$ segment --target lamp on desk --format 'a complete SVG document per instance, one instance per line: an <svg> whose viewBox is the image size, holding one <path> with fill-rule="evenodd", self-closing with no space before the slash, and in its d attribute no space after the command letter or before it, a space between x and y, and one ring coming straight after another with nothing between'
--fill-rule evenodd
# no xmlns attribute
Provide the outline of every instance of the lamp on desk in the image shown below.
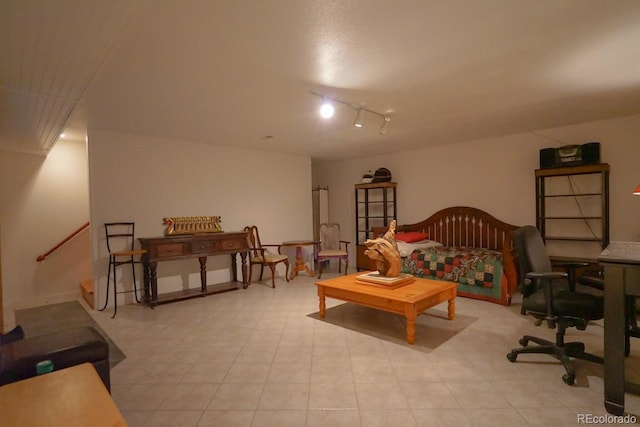
<svg viewBox="0 0 640 427"><path fill-rule="evenodd" d="M640 185L638 185L635 189L633 193L635 195L640 195Z"/></svg>

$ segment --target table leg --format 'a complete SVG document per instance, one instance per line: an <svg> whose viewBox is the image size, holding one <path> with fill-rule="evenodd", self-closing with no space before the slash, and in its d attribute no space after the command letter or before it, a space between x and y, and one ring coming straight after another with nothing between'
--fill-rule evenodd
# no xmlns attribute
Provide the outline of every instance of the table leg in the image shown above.
<svg viewBox="0 0 640 427"><path fill-rule="evenodd" d="M236 253L232 253L231 255L230 253L231 265L232 281L237 283L237 268ZM244 281L244 275L243 277L243 283Z"/></svg>
<svg viewBox="0 0 640 427"><path fill-rule="evenodd" d="M455 302L456 296L454 295L453 297L448 300L448 319L450 320L454 320L455 316Z"/></svg>
<svg viewBox="0 0 640 427"><path fill-rule="evenodd" d="M242 278L243 288L246 289L249 285L247 277L248 270L247 265L248 252L242 252L240 253L241 259L241 264ZM234 259L235 261L235 256Z"/></svg>
<svg viewBox="0 0 640 427"><path fill-rule="evenodd" d="M290 280L293 280L298 274L298 272L304 271L308 273L310 277L315 277L315 273L309 269L309 268L305 263L302 254L302 245L297 245L296 248L296 263L291 275Z"/></svg>
<svg viewBox="0 0 640 427"><path fill-rule="evenodd" d="M625 268L605 265L605 295L604 300L605 304L604 323L604 402L607 412L614 415L624 415L625 372L624 365L625 329L624 315L620 312L621 307L625 307L624 296Z"/></svg>
<svg viewBox="0 0 640 427"><path fill-rule="evenodd" d="M158 297L157 286L157 262L149 262L150 271L151 297L151 307L156 306Z"/></svg>
<svg viewBox="0 0 640 427"><path fill-rule="evenodd" d="M144 294L143 298L147 305L150 305L151 296L150 287L150 274L149 269L150 271L149 262L147 261L143 261L142 265L143 269L143 282Z"/></svg>
<svg viewBox="0 0 640 427"><path fill-rule="evenodd" d="M324 289L322 286L318 286L319 306L319 313L321 318L325 318L326 314L326 302L324 293Z"/></svg>
<svg viewBox="0 0 640 427"><path fill-rule="evenodd" d="M200 257L198 258L200 265L200 272L201 286L201 290L203 294L206 294L207 287L206 270L206 265L207 257Z"/></svg>
<svg viewBox="0 0 640 427"><path fill-rule="evenodd" d="M416 323L415 325L417 315L416 311L416 307L412 304L407 304L405 307L405 315L407 324L406 325L406 335L408 344L414 344L416 335Z"/></svg>

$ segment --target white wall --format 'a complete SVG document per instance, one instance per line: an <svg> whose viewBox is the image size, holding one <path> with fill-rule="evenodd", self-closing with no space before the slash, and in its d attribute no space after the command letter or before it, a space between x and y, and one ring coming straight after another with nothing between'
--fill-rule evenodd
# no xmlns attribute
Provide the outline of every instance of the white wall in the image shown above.
<svg viewBox="0 0 640 427"><path fill-rule="evenodd" d="M312 203L310 158L308 157L226 147L93 130L88 137L94 284L102 305L108 260L104 243L104 221L135 221L137 237L162 236L165 228L161 222L165 216L221 215L223 231L239 231L246 225L258 225L263 243L280 243L287 240L312 238ZM199 267L198 260L163 262L158 267L159 292L167 292L183 288L199 286ZM210 258L207 265L209 284L227 281L229 277L229 256ZM121 287L130 287L130 277L119 269L118 274L122 281ZM256 279L258 271L257 266L253 274ZM278 274L285 274L282 267Z"/></svg>
<svg viewBox="0 0 640 427"><path fill-rule="evenodd" d="M78 298L80 281L91 277L91 267L88 256L78 258L78 254L88 254L90 247L89 231L86 230L38 264L35 258L50 249L89 220L87 159L85 143L60 140L46 157L4 152L0 153L0 215L3 286L4 324L6 328L13 326L13 310L22 308Z"/></svg>
<svg viewBox="0 0 640 427"><path fill-rule="evenodd" d="M640 214L640 197L632 195L632 191L640 182L640 169L637 165L640 157L640 115L628 117L592 122L516 135L472 141L452 145L428 147L421 149L352 160L320 163L313 166L313 186L329 186L330 220L340 223L348 239L354 241L354 184L359 183L364 172L382 167L389 168L398 187L398 223L415 223L444 207L462 205L480 208L506 222L519 225L535 224L535 187L534 170L539 167L539 149L596 141L601 143L601 160L611 165L610 186L611 240L640 240L640 223L636 220ZM355 248L351 252L355 261Z"/></svg>
<svg viewBox="0 0 640 427"><path fill-rule="evenodd" d="M236 230L249 223L260 225L263 241L271 243L312 237L311 176L308 157L285 155L103 132L92 131L89 150L92 157L91 184L93 198L91 202L92 242L88 232L82 233L42 263L36 263L35 259L89 219L86 147L84 143L59 141L47 157L0 152L0 236L5 329L12 326L14 309L73 299L79 296L79 281L92 277L104 282L107 262L101 245L104 221L130 219L138 223L138 236L160 235L163 231L162 216L222 215L224 230ZM360 182L363 171L384 166L389 168L398 184L398 216L401 223L416 222L440 208L457 204L471 205L484 209L505 221L516 224L534 223L535 217L533 170L538 167L539 148L594 141L602 143L602 161L611 164L611 240L640 240L640 197L630 194L640 182L640 169L637 165L640 152L640 115L509 136L346 161L322 163L313 167L313 185L329 186L329 219L341 223L345 237L354 240L354 184ZM184 269L190 275L198 269L190 265L158 268L181 279ZM93 247L93 259L77 255L91 252ZM211 266L226 274L216 261Z"/></svg>

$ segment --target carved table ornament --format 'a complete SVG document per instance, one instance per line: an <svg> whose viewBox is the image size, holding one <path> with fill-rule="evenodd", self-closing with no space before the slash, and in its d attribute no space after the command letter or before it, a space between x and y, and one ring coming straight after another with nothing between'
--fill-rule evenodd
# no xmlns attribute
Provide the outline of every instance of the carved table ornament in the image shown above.
<svg viewBox="0 0 640 427"><path fill-rule="evenodd" d="M164 233L166 235L195 234L200 233L213 233L222 232L221 221L221 216L191 216L189 217L169 217L163 218L163 224L167 226Z"/></svg>

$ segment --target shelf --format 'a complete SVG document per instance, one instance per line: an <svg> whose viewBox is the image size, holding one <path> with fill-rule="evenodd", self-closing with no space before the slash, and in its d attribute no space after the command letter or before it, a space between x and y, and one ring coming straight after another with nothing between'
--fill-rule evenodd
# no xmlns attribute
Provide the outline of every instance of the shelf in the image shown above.
<svg viewBox="0 0 640 427"><path fill-rule="evenodd" d="M384 205L384 204L389 202L393 202L393 200L390 200L386 202L379 200L381 201L369 201L367 202L361 201L357 203L362 206L367 205Z"/></svg>
<svg viewBox="0 0 640 427"><path fill-rule="evenodd" d="M200 297L205 297L205 296L229 291L238 290L242 286L242 282L228 282L224 283L207 285L206 292L203 292L201 288L192 288L184 290L160 294L158 295L157 299L154 303L158 305L176 301Z"/></svg>
<svg viewBox="0 0 640 427"><path fill-rule="evenodd" d="M597 193L580 193L570 194L572 193L564 194L543 195L539 197L546 198L552 198L556 197L560 198L573 197L588 197L599 196L603 196L603 193L599 192Z"/></svg>
<svg viewBox="0 0 640 427"><path fill-rule="evenodd" d="M580 219L601 220L604 218L601 216L546 216L544 217L540 217L540 219L545 220L557 220L568 219L573 220Z"/></svg>
<svg viewBox="0 0 640 427"><path fill-rule="evenodd" d="M552 236L547 236L543 237L544 240L565 241L575 241L580 242L578 241L591 242L601 242L601 238L594 237L590 238L582 237L572 237Z"/></svg>
<svg viewBox="0 0 640 427"><path fill-rule="evenodd" d="M536 178L541 177L547 177L562 176L586 174L609 172L610 168L609 164L603 163L597 163L599 164L585 165L581 166L565 167L542 169L536 169L535 174Z"/></svg>
<svg viewBox="0 0 640 427"><path fill-rule="evenodd" d="M389 188L396 188L397 184L398 183L392 182L382 182L378 183L367 183L355 184L355 189L370 189Z"/></svg>
<svg viewBox="0 0 640 427"><path fill-rule="evenodd" d="M570 242L565 244L548 245L548 250L560 252L549 256L579 256L596 257L609 243L609 178L610 166L604 162L596 164L535 170L536 198L536 224L544 241L559 241ZM574 236L547 235L549 231L553 233L570 234ZM595 247L594 243L598 243L600 248ZM593 237L594 233L602 237Z"/></svg>

